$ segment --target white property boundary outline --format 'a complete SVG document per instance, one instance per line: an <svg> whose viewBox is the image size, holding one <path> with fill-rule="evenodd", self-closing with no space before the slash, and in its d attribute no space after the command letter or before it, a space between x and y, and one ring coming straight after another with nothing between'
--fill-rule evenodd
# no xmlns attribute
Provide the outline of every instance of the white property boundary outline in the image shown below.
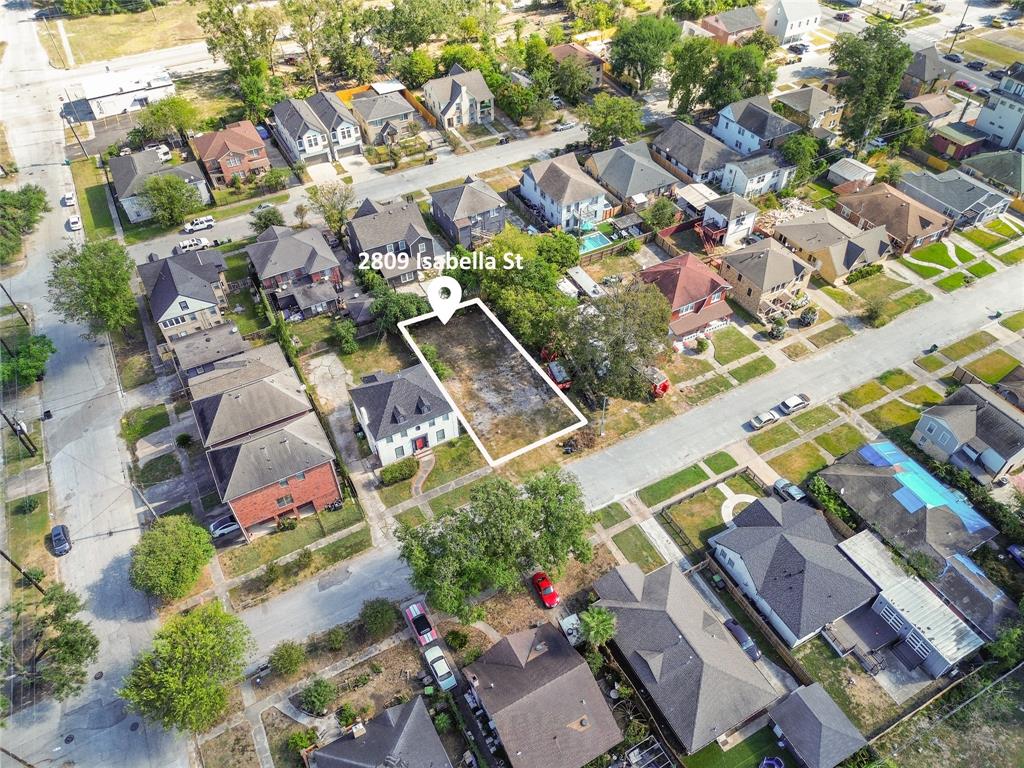
<svg viewBox="0 0 1024 768"><path fill-rule="evenodd" d="M587 419L571 400L559 389L521 344L478 297L459 303L454 311L476 306L480 308L488 319L496 326L533 369L577 419L576 423L496 459L492 457L451 395L431 366L408 330L410 326L438 317L438 312L430 312L398 323L397 327L435 384L440 390L489 466L496 467L547 443L560 438L588 424Z"/></svg>

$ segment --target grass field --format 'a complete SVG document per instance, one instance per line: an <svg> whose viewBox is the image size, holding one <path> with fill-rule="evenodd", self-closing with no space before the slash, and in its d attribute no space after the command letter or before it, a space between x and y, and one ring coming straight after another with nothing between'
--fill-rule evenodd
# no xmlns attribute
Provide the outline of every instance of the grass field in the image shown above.
<svg viewBox="0 0 1024 768"><path fill-rule="evenodd" d="M797 484L801 483L810 475L826 466L827 462L813 443L802 443L768 461L769 465L783 477Z"/></svg>
<svg viewBox="0 0 1024 768"><path fill-rule="evenodd" d="M725 526L721 513L721 508L726 496L717 488L711 487L673 506L668 510L668 514L675 523L680 526L692 542L706 545L708 538L722 530Z"/></svg>
<svg viewBox="0 0 1024 768"><path fill-rule="evenodd" d="M987 276L996 272L996 268L987 262L985 261L979 261L978 263L971 265L966 268L969 273L977 278L982 278Z"/></svg>
<svg viewBox="0 0 1024 768"><path fill-rule="evenodd" d="M864 418L877 429L881 432L900 431L909 434L912 430L919 417L918 411L896 399L863 414Z"/></svg>
<svg viewBox="0 0 1024 768"><path fill-rule="evenodd" d="M426 521L426 517L423 511L418 507L414 507L400 513L395 516L399 523L410 528L415 528L420 526Z"/></svg>
<svg viewBox="0 0 1024 768"><path fill-rule="evenodd" d="M816 347L820 348L849 337L853 336L853 331L842 322L836 322L834 325L807 338Z"/></svg>
<svg viewBox="0 0 1024 768"><path fill-rule="evenodd" d="M858 409L868 404L876 401L886 396L887 393L885 389L879 382L872 380L840 395L840 399L849 406L854 409Z"/></svg>
<svg viewBox="0 0 1024 768"><path fill-rule="evenodd" d="M985 229L979 228L975 228L966 230L962 233L964 237L980 247L987 250L991 250L997 246L1006 242L1007 238Z"/></svg>
<svg viewBox="0 0 1024 768"><path fill-rule="evenodd" d="M679 471L640 490L638 494L641 501L649 507L653 507L682 492L708 479L707 475L698 465L693 465Z"/></svg>
<svg viewBox="0 0 1024 768"><path fill-rule="evenodd" d="M798 341L787 346L782 349L783 354L792 360L797 360L811 353L812 350L803 343Z"/></svg>
<svg viewBox="0 0 1024 768"><path fill-rule="evenodd" d="M927 372L934 372L939 370L944 367L947 363L938 356L933 354L929 354L915 360L914 363Z"/></svg>
<svg viewBox="0 0 1024 768"><path fill-rule="evenodd" d="M445 515L469 503L472 492L477 485L484 479L481 478L461 486L436 497L428 503L436 516Z"/></svg>
<svg viewBox="0 0 1024 768"><path fill-rule="evenodd" d="M38 502L36 509L27 514L18 510L21 499L9 501L5 505L8 537L7 548L11 556L25 569L40 568L44 572L43 583L44 589L56 573L55 560L48 550L46 540L52 524L49 515L48 494L44 492L33 496ZM11 570L12 598L39 596L30 584Z"/></svg>
<svg viewBox="0 0 1024 768"><path fill-rule="evenodd" d="M916 260L926 262L948 269L953 269L956 265L947 250L945 242L937 242L913 251L913 258Z"/></svg>
<svg viewBox="0 0 1024 768"><path fill-rule="evenodd" d="M1021 53L1014 49L980 37L964 39L959 45L960 51L973 57L981 58L1000 65L1004 67L1008 67L1021 58Z"/></svg>
<svg viewBox="0 0 1024 768"><path fill-rule="evenodd" d="M943 273L943 269L938 267L918 264L909 260L905 257L900 257L899 261L905 268L909 269L925 279L929 279L937 276Z"/></svg>
<svg viewBox="0 0 1024 768"><path fill-rule="evenodd" d="M838 287L827 285L823 285L822 291L841 306L848 311L855 311L858 307L860 303L857 297L853 295L847 290Z"/></svg>
<svg viewBox="0 0 1024 768"><path fill-rule="evenodd" d="M958 245L954 245L954 250L956 258L961 264L967 264L975 260L976 256L963 247Z"/></svg>
<svg viewBox="0 0 1024 768"><path fill-rule="evenodd" d="M689 356L683 353L672 354L668 361L661 361L661 366L672 383L676 384L696 378L713 370L713 365L707 360Z"/></svg>
<svg viewBox="0 0 1024 768"><path fill-rule="evenodd" d="M976 375L988 384L994 384L999 381L1019 365L1019 361L1003 350L994 350L966 366L966 369Z"/></svg>
<svg viewBox="0 0 1024 768"><path fill-rule="evenodd" d="M867 442L865 436L854 427L848 424L844 424L815 438L814 442L834 457L838 458L852 451Z"/></svg>
<svg viewBox="0 0 1024 768"><path fill-rule="evenodd" d="M878 324L879 327L886 324L902 313L933 300L932 297L928 292L921 288L916 288L896 298L885 302L882 312L882 316Z"/></svg>
<svg viewBox="0 0 1024 768"><path fill-rule="evenodd" d="M146 487L180 476L182 472L181 465L175 453L167 453L152 459L140 467L136 475L136 479L141 486Z"/></svg>
<svg viewBox="0 0 1024 768"><path fill-rule="evenodd" d="M606 529L610 528L628 518L629 514L621 504L616 502L609 505L599 510L595 513L597 517L597 521Z"/></svg>
<svg viewBox="0 0 1024 768"><path fill-rule="evenodd" d="M721 474L730 470L738 466L736 461L728 452L721 451L705 458L703 462L714 474Z"/></svg>
<svg viewBox="0 0 1024 768"><path fill-rule="evenodd" d="M965 273L961 272L955 272L935 282L935 286L948 293L957 290L966 284L967 277Z"/></svg>
<svg viewBox="0 0 1024 768"><path fill-rule="evenodd" d="M156 375L146 341L141 319L136 311L133 325L121 331L110 333L111 343L122 387L127 391L156 380Z"/></svg>
<svg viewBox="0 0 1024 768"><path fill-rule="evenodd" d="M878 382L891 391L897 390L909 385L915 381L914 377L902 369L890 369L882 374L877 378Z"/></svg>
<svg viewBox="0 0 1024 768"><path fill-rule="evenodd" d="M971 335L940 349L939 353L953 361L958 361L972 354L981 350L995 342L996 338L989 333L984 331L979 331Z"/></svg>
<svg viewBox="0 0 1024 768"><path fill-rule="evenodd" d="M637 563L645 573L652 571L666 563L646 535L638 526L634 525L612 537L612 540L629 562Z"/></svg>
<svg viewBox="0 0 1024 768"><path fill-rule="evenodd" d="M733 387L733 383L724 375L715 375L707 379L698 383L685 388L681 392L683 399L690 404L694 405L711 398Z"/></svg>
<svg viewBox="0 0 1024 768"><path fill-rule="evenodd" d="M1000 261L1009 266L1015 265L1024 259L1024 247L1021 247L1002 254L994 254Z"/></svg>
<svg viewBox="0 0 1024 768"><path fill-rule="evenodd" d="M722 365L728 364L757 351L757 345L737 329L731 326L722 329L711 334L711 341L714 347L714 356L717 362Z"/></svg>
<svg viewBox="0 0 1024 768"><path fill-rule="evenodd" d="M763 454L797 439L798 434L789 423L781 423L766 429L751 437L748 442L752 449L759 454Z"/></svg>
<svg viewBox="0 0 1024 768"><path fill-rule="evenodd" d="M104 171L96 167L93 159L82 159L72 162L71 169L78 202L78 209L82 219L83 229L87 239L101 239L114 237L116 233L106 194L106 177Z"/></svg>
<svg viewBox="0 0 1024 768"><path fill-rule="evenodd" d="M775 363L766 356L761 355L727 372L741 384L767 373L775 369Z"/></svg>
<svg viewBox="0 0 1024 768"><path fill-rule="evenodd" d="M137 408L125 414L121 422L121 435L130 448L134 449L136 443L142 438L168 426L170 422L166 407L162 404L152 406Z"/></svg>
<svg viewBox="0 0 1024 768"><path fill-rule="evenodd" d="M778 747L776 738L770 727L764 727L734 746L729 751L723 751L717 743L713 743L692 755L686 757L686 768L757 768L764 757L777 757L782 760L783 768L796 768L796 763L787 751Z"/></svg>
<svg viewBox="0 0 1024 768"><path fill-rule="evenodd" d="M811 431L827 424L837 418L837 414L829 407L825 405L821 405L806 411L801 412L792 418L792 424L804 432Z"/></svg>
<svg viewBox="0 0 1024 768"><path fill-rule="evenodd" d="M162 6L147 6L144 12L107 15L95 15L63 20L73 56L77 65L125 56L202 40L203 36L196 19L200 7L184 2L177 2Z"/></svg>
<svg viewBox="0 0 1024 768"><path fill-rule="evenodd" d="M922 385L902 395L901 398L907 402L917 405L925 406L934 405L941 402L944 398L943 395L926 385Z"/></svg>
<svg viewBox="0 0 1024 768"><path fill-rule="evenodd" d="M1024 310L1001 320L1000 324L1010 330L1018 333L1024 330Z"/></svg>
<svg viewBox="0 0 1024 768"><path fill-rule="evenodd" d="M35 455L31 455L13 431L9 429L4 429L3 438L4 477L12 478L24 471L44 462L44 455L41 425L41 421L37 419L27 423L27 433L31 441L38 449Z"/></svg>
<svg viewBox="0 0 1024 768"><path fill-rule="evenodd" d="M901 290L907 288L910 284L887 275L884 271L857 282L848 287L864 301L870 301L876 299L886 299Z"/></svg>

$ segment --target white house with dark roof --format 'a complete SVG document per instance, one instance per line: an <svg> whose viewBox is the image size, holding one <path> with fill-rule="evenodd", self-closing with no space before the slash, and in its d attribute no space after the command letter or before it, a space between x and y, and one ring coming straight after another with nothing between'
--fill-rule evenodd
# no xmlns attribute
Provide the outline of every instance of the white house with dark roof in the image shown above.
<svg viewBox="0 0 1024 768"><path fill-rule="evenodd" d="M704 209L702 223L704 237L715 244L723 246L731 246L749 236L752 232L758 210L752 203L732 192L709 201Z"/></svg>
<svg viewBox="0 0 1024 768"><path fill-rule="evenodd" d="M769 97L762 95L748 98L727 105L720 110L716 120L711 129L712 134L728 146L743 155L747 155L766 149L779 146L791 135L801 131L801 126L776 113L773 109Z"/></svg>
<svg viewBox="0 0 1024 768"><path fill-rule="evenodd" d="M492 122L494 115L494 97L486 83L480 70L466 70L456 63L446 77L432 79L426 82L422 88L425 105L438 120L439 125L443 128L451 128Z"/></svg>
<svg viewBox="0 0 1024 768"><path fill-rule="evenodd" d="M739 158L739 154L711 135L690 124L676 120L657 137L651 144L652 157L663 166L689 180L699 183L719 183L726 163Z"/></svg>
<svg viewBox="0 0 1024 768"><path fill-rule="evenodd" d="M955 168L951 168L936 175L926 171L904 174L897 184L898 188L912 198L953 220L955 229L979 225L996 218L1008 210L1010 198L980 180L967 175Z"/></svg>
<svg viewBox="0 0 1024 768"><path fill-rule="evenodd" d="M172 175L180 178L197 191L200 200L203 205L209 205L212 201L212 196L204 174L198 163L194 161L174 165L166 164L160 158L157 150L149 150L124 156L115 156L108 159L108 166L116 199L121 205L131 223L140 223L154 217L142 194L147 180L155 176Z"/></svg>
<svg viewBox="0 0 1024 768"><path fill-rule="evenodd" d="M616 197L624 201L628 200L632 205L642 207L652 198L673 193L679 180L652 159L647 142L638 141L592 154L586 161L584 168Z"/></svg>
<svg viewBox="0 0 1024 768"><path fill-rule="evenodd" d="M795 42L817 29L820 23L821 15L821 9L816 0L777 0L769 8L764 23L764 29L783 45Z"/></svg>
<svg viewBox="0 0 1024 768"><path fill-rule="evenodd" d="M728 522L728 529L713 536L708 540L716 559L790 647L796 647L818 634L824 626L864 606L876 596L877 590L837 548L838 540L819 511L802 503L768 497L756 500Z"/></svg>
<svg viewBox="0 0 1024 768"><path fill-rule="evenodd" d="M423 366L419 364L392 375L380 372L364 377L361 385L351 389L350 394L358 421L365 433L371 450L385 466L429 447L453 440L459 435L459 423L455 413Z"/></svg>
<svg viewBox="0 0 1024 768"><path fill-rule="evenodd" d="M573 152L553 158L536 162L525 168L520 180L520 195L528 203L533 205L539 213L550 225L569 230L595 225L611 215L612 207L606 199L604 188L582 170Z"/></svg>
<svg viewBox="0 0 1024 768"><path fill-rule="evenodd" d="M342 157L359 153L361 146L358 124L352 113L333 92L320 92L305 100L289 98L275 104L272 109L272 124L280 144L292 161L309 164L334 161Z"/></svg>
<svg viewBox="0 0 1024 768"><path fill-rule="evenodd" d="M804 768L833 768L867 745L867 741L820 684L816 682L811 685L801 687L793 691L783 700L769 709L768 713L774 733L785 742L787 748Z"/></svg>
<svg viewBox="0 0 1024 768"><path fill-rule="evenodd" d="M346 225L349 253L358 262L361 254L397 254L394 260L385 259L381 272L384 278L394 287L416 281L421 258L435 256L435 242L416 203L400 201L384 204L366 198Z"/></svg>
<svg viewBox="0 0 1024 768"><path fill-rule="evenodd" d="M775 150L765 150L727 162L724 168L720 185L724 192L732 192L746 198L758 197L765 194L778 192L786 188L792 180L796 170L795 166L784 159L781 153Z"/></svg>
<svg viewBox="0 0 1024 768"><path fill-rule="evenodd" d="M485 182L470 176L459 185L431 193L431 211L434 219L444 232L450 242L469 248L475 243L501 232L504 228L508 217L508 207L504 199Z"/></svg>
<svg viewBox="0 0 1024 768"><path fill-rule="evenodd" d="M1012 65L996 87L992 89L975 122L975 127L988 135L994 147L1018 150L1024 150L1024 63L1018 61Z"/></svg>
<svg viewBox="0 0 1024 768"><path fill-rule="evenodd" d="M223 323L222 308L226 306L227 283L225 279L226 267L223 253L215 249L173 255L168 258L147 262L137 267L148 301L153 320L160 328L165 340L170 341Z"/></svg>

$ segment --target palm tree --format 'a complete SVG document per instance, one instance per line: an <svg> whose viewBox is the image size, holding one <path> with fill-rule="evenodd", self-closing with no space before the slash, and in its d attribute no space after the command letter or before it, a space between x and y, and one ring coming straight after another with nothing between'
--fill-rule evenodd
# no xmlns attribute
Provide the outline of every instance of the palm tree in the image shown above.
<svg viewBox="0 0 1024 768"><path fill-rule="evenodd" d="M594 606L583 612L579 616L584 639L594 647L601 647L614 638L617 628L615 615L607 609L599 606Z"/></svg>

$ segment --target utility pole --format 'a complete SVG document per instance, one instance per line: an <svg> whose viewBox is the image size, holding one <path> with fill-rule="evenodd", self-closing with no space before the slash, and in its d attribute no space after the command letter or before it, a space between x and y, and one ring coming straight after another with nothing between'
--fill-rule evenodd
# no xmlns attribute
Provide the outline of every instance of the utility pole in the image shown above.
<svg viewBox="0 0 1024 768"><path fill-rule="evenodd" d="M29 321L18 305L13 300L5 285L0 281L0 288L3 292L12 306L13 306L27 326L31 325Z"/></svg>
<svg viewBox="0 0 1024 768"><path fill-rule="evenodd" d="M63 69L69 69L69 68L63 54L63 45L55 40L52 32L45 16L44 15L43 20L44 27L49 37L52 47L56 50L61 61ZM51 3L51 9L53 6Z"/></svg>
<svg viewBox="0 0 1024 768"><path fill-rule="evenodd" d="M69 114L65 114L65 119L73 134L84 156L88 158L89 154L84 145ZM72 104L70 96L66 88L65 87L64 91L68 106L70 108ZM76 109L75 119L77 120L77 111Z"/></svg>
<svg viewBox="0 0 1024 768"><path fill-rule="evenodd" d="M964 11L960 23L957 28L957 31L954 32L954 36L949 48L948 53L952 53L955 44L961 34L960 29L964 23L970 4L970 0L965 1Z"/></svg>
<svg viewBox="0 0 1024 768"><path fill-rule="evenodd" d="M25 449L29 451L32 456L35 456L38 450L25 429L22 428L20 423L15 422L1 409L0 414L7 423L10 428L15 434Z"/></svg>
<svg viewBox="0 0 1024 768"><path fill-rule="evenodd" d="M45 595L46 593L39 583L22 569L20 565L9 556L4 550L0 549L0 555L9 563L36 589L42 594Z"/></svg>

